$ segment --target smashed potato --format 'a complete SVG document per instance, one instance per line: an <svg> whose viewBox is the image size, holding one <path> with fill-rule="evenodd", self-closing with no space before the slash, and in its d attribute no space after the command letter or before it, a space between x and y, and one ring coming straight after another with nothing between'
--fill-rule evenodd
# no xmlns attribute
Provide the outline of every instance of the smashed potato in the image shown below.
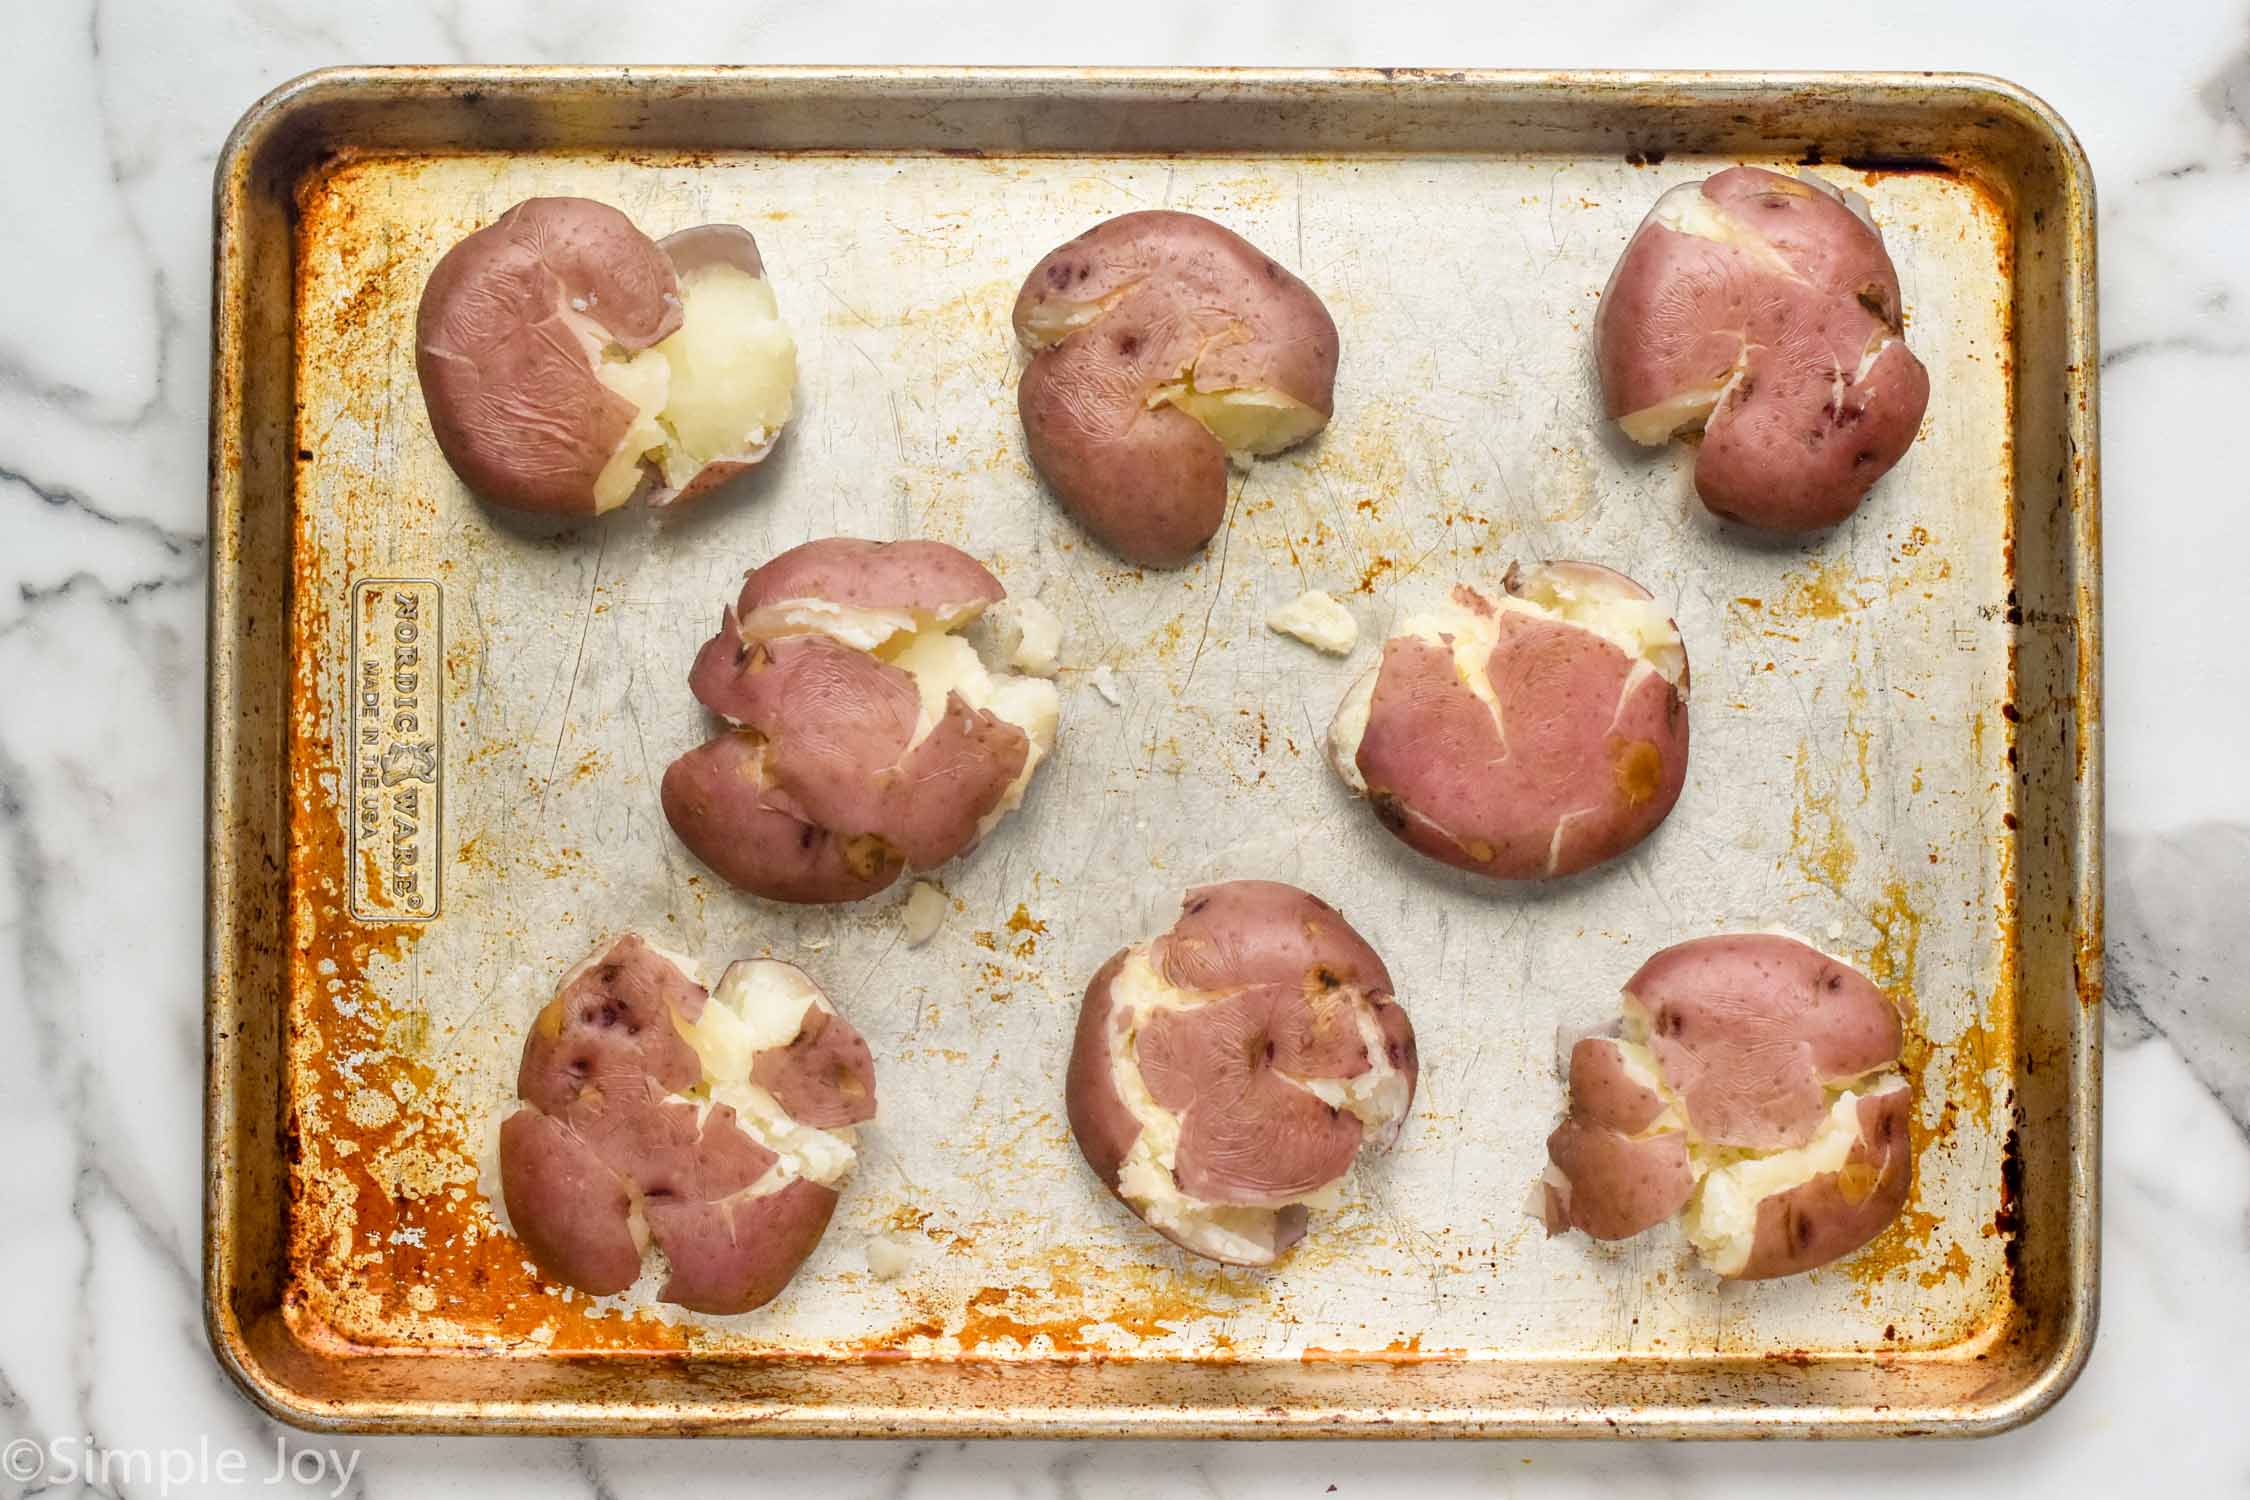
<svg viewBox="0 0 2250 1500"><path fill-rule="evenodd" d="M1760 528L1794 531L1831 526L1849 517L1879 478L1900 460L1917 434L1930 395L1927 371L1906 345L1898 276L1866 207L1810 173L1795 178L1742 166L1664 193L1637 230L1603 291L1595 324L1596 357L1607 413L1635 443L1662 445L1679 433L1702 431L1693 474L1698 495L1713 513Z"/></svg>
<svg viewBox="0 0 2250 1500"><path fill-rule="evenodd" d="M1130 561L1163 568L1183 564L1211 538L1225 517L1230 456L1239 461L1276 454L1315 435L1330 420L1339 347L1335 326L1320 298L1303 282L1230 230L1193 214L1146 210L1114 217L1049 253L1029 273L1014 307L1014 329L1033 356L1018 387L1030 462L1072 515L1103 544Z"/></svg>
<svg viewBox="0 0 2250 1500"><path fill-rule="evenodd" d="M651 1275L656 1297L698 1312L725 1316L752 1310L776 1296L820 1240L855 1161L855 1129L876 1113L874 1069L867 1045L801 969L772 960L737 961L708 992L685 964L633 933L601 945L566 976L527 1034L518 1079L519 1106L499 1126L499 1170L507 1221L543 1275L593 1295L617 1295Z"/></svg>
<svg viewBox="0 0 2250 1500"><path fill-rule="evenodd" d="M1088 985L1065 1083L1070 1127L1089 1165L1125 1204L1167 1239L1196 1254L1235 1265L1269 1265L1304 1235L1311 1208L1331 1205L1338 1183L1363 1150L1388 1148L1410 1109L1419 1067L1413 1032L1380 958L1337 912L1303 890L1271 881L1234 881L1188 891L1179 920L1166 933L1113 955Z"/></svg>
<svg viewBox="0 0 2250 1500"><path fill-rule="evenodd" d="M417 370L434 435L449 464L473 492L496 505L559 516L599 515L639 495L655 506L695 497L767 456L792 413L796 352L753 237L738 225L703 225L654 241L611 206L579 197L527 199L458 243L442 258L425 287L417 318Z"/></svg>
<svg viewBox="0 0 2250 1500"><path fill-rule="evenodd" d="M691 670L690 689L732 728L675 760L663 777L660 799L668 821L686 846L729 883L769 899L805 903L853 901L886 888L906 869L928 870L967 851L1021 803L1035 771L1053 748L1060 698L1052 682L990 669L956 632L1006 595L998 581L976 560L946 544L829 538L792 548L752 572Z"/></svg>
<svg viewBox="0 0 2250 1500"><path fill-rule="evenodd" d="M1415 850L1468 871L1497 879L1541 879L1575 874L1634 848L1666 818L1682 790L1688 757L1688 663L1677 628L1644 588L1612 570L1583 562L1510 567L1497 600L1461 584L1436 609L1408 615L1384 643L1381 660L1351 689L1330 726L1330 760L1339 777L1368 802L1385 828Z"/></svg>
<svg viewBox="0 0 2250 1500"><path fill-rule="evenodd" d="M1569 1055L1569 1113L1547 1141L1551 1164L1537 1189L1537 1209L1551 1234L1575 1228L1604 1241L1628 1238L1676 1216L1705 1266L1723 1278L1745 1280L1797 1275L1863 1247L1895 1217L1913 1184L1912 1088L1898 1071L1903 1035L1898 1011L1865 975L1805 944L1773 933L1706 937L1677 945L1654 955L1625 985L1620 1033L1579 1039Z"/></svg>

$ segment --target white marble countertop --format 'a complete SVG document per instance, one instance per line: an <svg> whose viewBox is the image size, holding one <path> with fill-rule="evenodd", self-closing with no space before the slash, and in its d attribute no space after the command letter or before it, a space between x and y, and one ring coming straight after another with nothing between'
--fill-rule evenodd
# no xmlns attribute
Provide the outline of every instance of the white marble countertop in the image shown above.
<svg viewBox="0 0 2250 1500"><path fill-rule="evenodd" d="M797 1482L822 1495L1265 1496L1758 1494L1910 1482L1919 1493L2241 1493L2250 1485L2250 1298L2250 995L2250 687L2240 575L2250 544L2250 506L2223 443L2250 394L2250 19L2239 0L2158 7L2071 0L2016 7L1905 0L1848 14L1774 2L1542 7L1536 19L1484 5L1135 5L1098 28L1067 8L675 1L671 6L279 0L133 6L57 0L7 8L0 161L0 670L0 1034L12 1037L21 1072L1 1093L0 1445L28 1438L49 1458L107 1453L107 1482L81 1488L54 1467L29 1492L150 1495L280 1490L395 1495L784 1493ZM2007 75L2048 98L2079 131L2100 181L2105 418L2111 959L2102 1328L2086 1374L2054 1412L2019 1432L1973 1444L1694 1446L1635 1445L932 1445L305 1439L265 1421L234 1393L206 1350L199 1303L205 398L210 168L229 124L263 90L307 68L350 61L1049 61L1958 69ZM269 1484L279 1440L304 1482ZM233 1485L215 1454L242 1453Z"/></svg>

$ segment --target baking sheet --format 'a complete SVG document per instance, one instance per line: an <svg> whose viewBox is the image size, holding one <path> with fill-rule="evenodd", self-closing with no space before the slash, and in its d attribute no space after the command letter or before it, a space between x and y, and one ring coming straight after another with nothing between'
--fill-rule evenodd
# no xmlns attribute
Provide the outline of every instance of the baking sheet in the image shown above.
<svg viewBox="0 0 2250 1500"><path fill-rule="evenodd" d="M1531 1394L1578 1366L1692 1375L1740 1427L1808 1417L1748 1388L1817 1365L1872 1392L1831 1419L1884 1425L1881 1374L2024 1359L2022 1012L2082 998L2024 991L2021 409L2059 376L2021 363L2020 200L1989 175L1925 162L1840 165L1787 140L1756 150L1455 149L1443 138L1240 151L725 150L575 143L566 130L536 150L340 151L293 181L285 917L277 1100L287 1141L276 1336L338 1364L404 1351L456 1361L495 1388L568 1355L685 1352L694 1366L808 1370L840 1392L905 1364L954 1377L983 1418L921 1416L945 1430L1056 1430L1079 1390L1056 1371L1095 1364L1159 1430L1218 1430L1189 1413L1161 1422L1182 1371L1222 1370L1229 1388L1282 1373L1516 1366ZM684 673L744 569L801 540L835 533L951 541L1064 619L1063 728L1022 814L934 878L953 908L928 946L903 943L896 890L850 908L798 911L734 894L675 844L656 804L663 765L707 734ZM827 1238L779 1300L741 1318L701 1319L542 1285L482 1201L476 1161L530 1019L560 974L604 934L630 926L707 961L771 952L813 972L874 1048L883 1106ZM1611 1017L1619 983L1656 947L1718 928L1787 929L1859 962L1906 1010L1920 1098L1916 1193L1892 1229L1852 1260L1788 1282L1722 1286L1668 1226L1615 1248L1546 1237L1522 1209L1560 1105L1555 1036ZM1302 1247L1272 1272L1212 1268L1162 1244L1101 1190L1071 1146L1058 1089L1082 983L1111 951L1167 924L1186 885L1244 875L1292 880L1336 903L1384 953L1422 1041L1421 1095L1396 1151L1358 1169ZM616 202L653 234L716 219L752 227L800 344L799 415L772 461L693 512L559 527L517 521L469 500L434 447L412 372L414 300L439 254L515 200L571 192ZM1716 527L1693 501L1686 448L1650 455L1603 428L1586 343L1606 271L1656 194L1738 159L1790 171L1803 156L1871 202L1900 271L1911 337L1937 388L1920 440L1850 524L1811 544L1762 542ZM1537 890L1492 888L1415 859L1344 795L1319 754L1327 717L1396 614L1460 579L1493 581L1513 557L1585 557L1619 567L1674 604L1695 671L1689 784L1665 827L1615 866ZM1023 455L1008 314L1021 274L1049 247L1110 213L1159 205L1215 216L1298 269L1334 313L1345 349L1335 421L1318 441L1238 474L1229 525L1200 561L1172 574L1120 567L1043 495ZM1336 592L1361 620L1361 651L1340 663L1266 630L1264 611L1308 586ZM604 1406L560 1421L645 1427L617 1360ZM904 1275L871 1278L864 1249L877 1236L911 1247ZM773 1404L714 1397L698 1421L771 1418ZM1006 1369L1060 1383L1010 1413ZM1554 1399L1544 1417L1598 1422L1595 1403ZM1643 140L1665 138L1653 91Z"/></svg>

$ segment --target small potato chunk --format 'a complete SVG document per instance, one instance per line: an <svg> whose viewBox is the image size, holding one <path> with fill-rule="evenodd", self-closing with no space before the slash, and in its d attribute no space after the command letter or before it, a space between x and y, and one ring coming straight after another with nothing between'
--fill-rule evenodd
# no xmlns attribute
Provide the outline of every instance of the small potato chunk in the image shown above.
<svg viewBox="0 0 2250 1500"><path fill-rule="evenodd" d="M1666 192L1638 228L1603 291L1595 323L1596 356L1607 413L1634 442L1655 446L1700 429L1694 481L1701 500L1715 514L1766 530L1799 531L1831 526L1847 518L1914 440L1929 400L1928 372L1905 345L1898 274L1866 209L1811 173L1796 178L1740 166Z"/></svg>
<svg viewBox="0 0 2250 1500"><path fill-rule="evenodd" d="M1356 646L1358 635L1357 622L1347 607L1323 590L1308 590L1296 598L1269 611L1266 622L1270 628L1333 655L1348 656Z"/></svg>
<svg viewBox="0 0 2250 1500"><path fill-rule="evenodd" d="M1014 309L1014 330L1033 355L1017 392L1031 463L1073 516L1102 543L1129 561L1162 568L1183 565L1215 534L1226 513L1229 462L1278 454L1320 432L1331 416L1339 345L1333 320L1310 287L1233 232L1198 215L1146 210L1114 217L1046 255L1027 277Z"/></svg>
<svg viewBox="0 0 2250 1500"><path fill-rule="evenodd" d="M1912 1088L1898 1071L1903 1034L1897 1010L1863 974L1807 945L1773 933L1700 938L1661 951L1625 985L1621 1035L1580 1039L1569 1057L1569 1113L1548 1140L1550 1166L1539 1187L1539 1211L1551 1235L1574 1227L1603 1240L1626 1239L1676 1215L1705 1265L1724 1279L1760 1279L1808 1271L1861 1248L1894 1218L1913 1185Z"/></svg>
<svg viewBox="0 0 2250 1500"><path fill-rule="evenodd" d="M1364 1149L1388 1149L1409 1112L1418 1070L1413 1032L1379 957L1335 911L1304 891L1275 882L1237 881L1190 890L1180 920L1165 934L1117 953L1097 972L1085 996L1065 1085L1072 1132L1090 1166L1125 1204L1167 1239L1196 1254L1231 1264L1269 1265L1305 1234L1311 1208L1333 1205L1336 1186Z"/></svg>
<svg viewBox="0 0 2250 1500"><path fill-rule="evenodd" d="M735 225L704 225L653 242L614 208L585 198L527 199L453 247L430 275L417 314L417 369L434 434L450 465L474 493L498 506L560 516L599 515L640 494L655 506L695 496L765 457L792 413L796 353L752 235Z"/></svg>
<svg viewBox="0 0 2250 1500"><path fill-rule="evenodd" d="M500 1188L508 1223L544 1276L594 1295L621 1294L655 1269L657 1298L714 1316L746 1312L776 1296L821 1237L855 1159L855 1129L875 1114L874 1069L865 1043L802 969L772 960L738 961L708 992L678 960L631 933L603 944L570 972L527 1034L518 1081L520 1103L498 1132Z"/></svg>
<svg viewBox="0 0 2250 1500"><path fill-rule="evenodd" d="M850 901L880 892L907 869L928 870L969 850L1021 803L1034 773L1054 747L1060 697L1051 681L991 670L956 632L1006 595L995 578L965 553L936 542L879 543L833 537L794 548L753 571L690 671L690 689L732 729L677 759L662 778L661 805L681 842L730 883L768 899L805 903Z"/></svg>
<svg viewBox="0 0 2250 1500"><path fill-rule="evenodd" d="M1683 787L1688 751L1688 661L1675 625L1644 588L1605 567L1567 562L1509 569L1497 600L1459 584L1436 610L1408 615L1384 644L1382 658L1347 695L1330 728L1331 765L1394 836L1430 857L1494 879L1542 879L1575 874L1632 849L1665 819Z"/></svg>

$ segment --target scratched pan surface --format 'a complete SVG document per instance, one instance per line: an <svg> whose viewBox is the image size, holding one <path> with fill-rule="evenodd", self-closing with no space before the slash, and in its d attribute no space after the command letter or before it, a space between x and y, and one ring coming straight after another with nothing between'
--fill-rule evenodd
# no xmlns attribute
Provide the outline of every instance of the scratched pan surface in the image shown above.
<svg viewBox="0 0 2250 1500"><path fill-rule="evenodd" d="M1860 1433L1987 1430L2032 1416L2069 1382L2092 1335L2099 919L2090 185L2069 138L2035 100L1979 80L1642 76L397 70L315 76L253 110L222 163L214 428L210 1304L220 1356L270 1408L313 1426L508 1430L878 1433ZM684 672L746 566L830 533L952 541L1066 622L1061 742L1026 805L975 857L935 872L952 910L926 947L902 942L897 890L854 907L796 911L732 893L672 841L656 801L663 766L707 733ZM633 1298L593 1301L539 1281L485 1203L478 1159L530 1016L597 937L631 926L708 962L767 952L805 965L869 1038L883 1106L827 1240L777 1302L738 1319L676 1320ZM1720 1285L1667 1227L1615 1248L1544 1236L1522 1209L1559 1104L1555 1035L1611 1016L1619 983L1656 947L1717 928L1788 928L1861 963L1906 1011L1920 1096L1917 1191L1897 1224L1851 1261L1779 1284ZM1386 955L1422 1039L1422 1090L1406 1133L1274 1271L1219 1270L1166 1248L1100 1190L1070 1145L1058 1084L1083 981L1115 949L1166 924L1187 884L1249 874L1294 881L1337 903ZM608 199L654 233L715 219L753 228L800 344L799 417L772 461L690 514L537 527L480 507L441 462L412 372L415 299L439 254L513 201L553 192ZM1636 452L1603 429L1585 346L1607 269L1658 192L1738 159L1787 168L1802 160L1868 198L1890 244L1936 395L1918 444L1844 528L1803 545L1722 532L1693 502L1686 451ZM1483 889L1410 856L1343 795L1318 754L1326 719L1400 607L1524 557L1598 558L1673 600L1695 669L1688 790L1661 833L1617 866L1540 891ZM1008 314L1021 274L1047 249L1107 214L1160 204L1212 215L1295 267L1326 299L1344 340L1336 419L1319 441L1239 476L1230 523L1201 560L1174 574L1120 568L1058 513L1024 460ZM1311 585L1344 597L1364 628L1353 660L1324 658L1265 629L1265 610ZM879 1236L910 1248L903 1275L872 1279L864 1251Z"/></svg>

